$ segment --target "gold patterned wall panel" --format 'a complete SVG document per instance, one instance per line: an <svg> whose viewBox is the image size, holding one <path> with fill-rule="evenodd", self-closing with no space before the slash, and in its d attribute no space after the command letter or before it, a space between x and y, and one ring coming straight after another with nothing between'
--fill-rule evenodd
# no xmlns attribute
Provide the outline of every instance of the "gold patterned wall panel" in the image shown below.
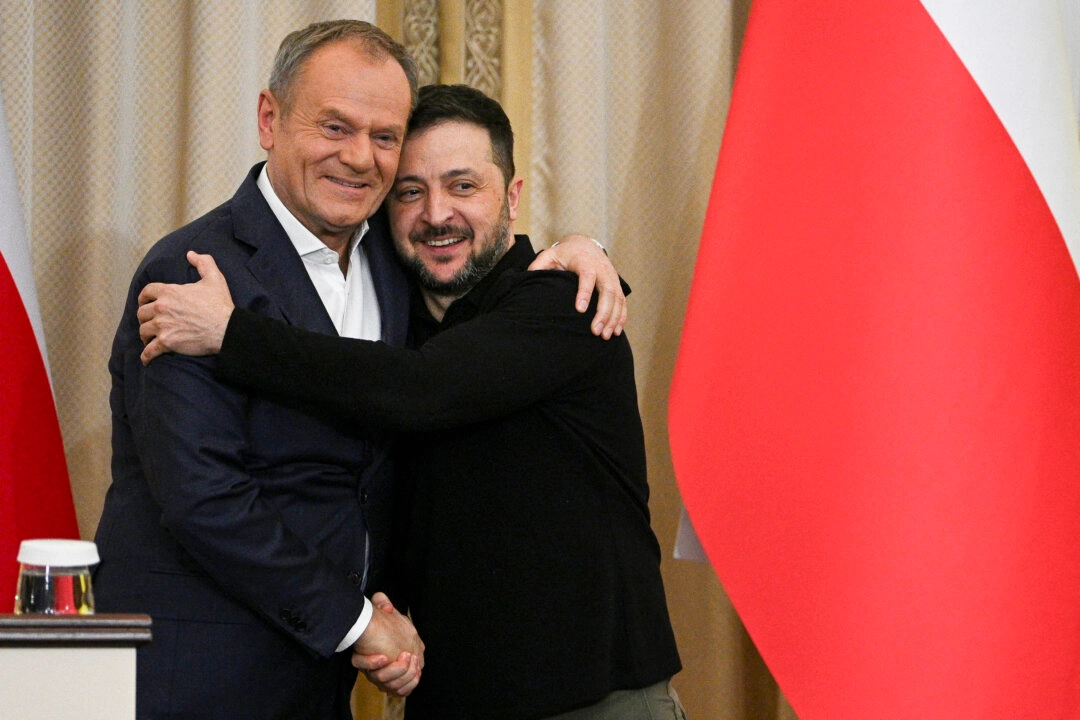
<svg viewBox="0 0 1080 720"><path fill-rule="evenodd" d="M464 66L464 79L465 83L482 91L489 96L495 98L502 98L502 75L501 68L503 25L503 0L465 0Z"/></svg>
<svg viewBox="0 0 1080 720"><path fill-rule="evenodd" d="M419 65L421 85L437 82L448 83L464 83L481 90L490 96L499 99L502 94L502 57L504 9L504 0L388 0L380 4L379 17L385 28L403 42Z"/></svg>
<svg viewBox="0 0 1080 720"><path fill-rule="evenodd" d="M438 82L440 62L439 45L439 10L437 0L412 0L404 4L402 35L400 39L406 46L416 61L420 72L420 84L424 85Z"/></svg>

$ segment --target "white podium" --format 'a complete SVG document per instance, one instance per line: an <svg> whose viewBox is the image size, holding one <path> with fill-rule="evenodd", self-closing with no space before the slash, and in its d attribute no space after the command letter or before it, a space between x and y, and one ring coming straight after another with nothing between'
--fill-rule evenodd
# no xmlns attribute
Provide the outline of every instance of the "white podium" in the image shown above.
<svg viewBox="0 0 1080 720"><path fill-rule="evenodd" d="M151 618L145 615L97 615L75 616L40 615L0 615L0 717L42 720L135 720L136 647L151 641Z"/></svg>

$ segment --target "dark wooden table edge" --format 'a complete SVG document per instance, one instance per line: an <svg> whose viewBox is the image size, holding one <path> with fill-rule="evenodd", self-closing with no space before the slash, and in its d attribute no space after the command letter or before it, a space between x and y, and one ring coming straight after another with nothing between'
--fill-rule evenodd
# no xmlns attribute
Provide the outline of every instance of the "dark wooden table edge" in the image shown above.
<svg viewBox="0 0 1080 720"><path fill-rule="evenodd" d="M43 647L50 646L96 646L137 646L152 641L152 621L149 615L130 614L60 615L28 615L0 614L0 647L25 646Z"/></svg>

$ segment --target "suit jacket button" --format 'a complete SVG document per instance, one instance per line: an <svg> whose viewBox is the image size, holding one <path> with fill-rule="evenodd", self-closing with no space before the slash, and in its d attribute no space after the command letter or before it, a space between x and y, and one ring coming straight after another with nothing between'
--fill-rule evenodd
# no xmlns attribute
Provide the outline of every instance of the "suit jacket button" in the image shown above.
<svg viewBox="0 0 1080 720"><path fill-rule="evenodd" d="M348 580L354 585L359 587L362 583L363 577L361 573L357 572L350 572L348 575Z"/></svg>

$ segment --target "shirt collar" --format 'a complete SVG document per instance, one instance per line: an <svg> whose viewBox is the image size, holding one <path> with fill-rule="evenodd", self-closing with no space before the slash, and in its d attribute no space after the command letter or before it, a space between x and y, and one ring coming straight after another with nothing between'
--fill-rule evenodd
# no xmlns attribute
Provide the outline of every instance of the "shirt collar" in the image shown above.
<svg viewBox="0 0 1080 720"><path fill-rule="evenodd" d="M299 255L303 256L323 251L329 248L299 221L277 196L269 180L265 164L258 175L257 185L267 202L276 218L282 226ZM366 234L369 226L366 218L355 233L350 241L350 252L354 251L357 246L358 240Z"/></svg>

